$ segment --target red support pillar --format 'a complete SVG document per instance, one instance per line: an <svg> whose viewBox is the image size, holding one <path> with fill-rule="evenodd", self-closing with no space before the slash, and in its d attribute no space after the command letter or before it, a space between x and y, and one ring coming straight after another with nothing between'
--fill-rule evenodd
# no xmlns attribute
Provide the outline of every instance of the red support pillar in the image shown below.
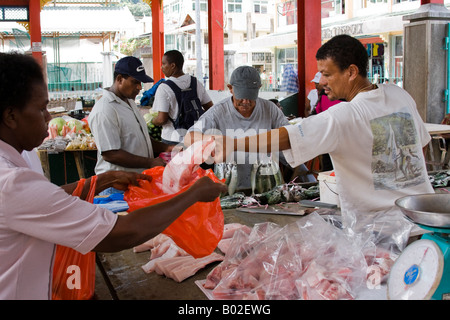
<svg viewBox="0 0 450 320"><path fill-rule="evenodd" d="M224 42L223 19L223 0L208 0L208 32L209 54L209 89L214 90L224 90Z"/></svg>
<svg viewBox="0 0 450 320"><path fill-rule="evenodd" d="M41 36L40 13L40 0L29 0L29 27L31 47L32 56L42 65L42 43Z"/></svg>
<svg viewBox="0 0 450 320"><path fill-rule="evenodd" d="M444 4L444 0L421 0L421 5L430 4Z"/></svg>
<svg viewBox="0 0 450 320"><path fill-rule="evenodd" d="M155 82L159 81L164 76L161 69L161 64L162 58L164 54L164 26L163 13L162 0L151 0L152 22L152 40L153 62L153 78Z"/></svg>
<svg viewBox="0 0 450 320"><path fill-rule="evenodd" d="M304 112L306 97L310 90L314 89L310 81L317 72L317 65L315 57L317 51L321 45L321 1L313 0L304 0L302 1L298 1L298 6L297 10L298 18L297 30L298 34L297 44L298 50L298 68L299 88L298 99L299 103L298 110L298 114L300 117L304 116Z"/></svg>

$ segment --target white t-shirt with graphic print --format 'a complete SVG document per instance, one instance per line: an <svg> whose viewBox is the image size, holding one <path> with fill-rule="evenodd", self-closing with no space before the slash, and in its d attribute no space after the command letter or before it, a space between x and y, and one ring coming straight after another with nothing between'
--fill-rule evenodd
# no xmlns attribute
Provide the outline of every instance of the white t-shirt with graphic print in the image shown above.
<svg viewBox="0 0 450 320"><path fill-rule="evenodd" d="M392 209L395 205L395 200L406 195L435 192L429 181L422 149L431 139L417 110L415 102L407 92L396 85L378 85L378 89L360 93L350 102L343 102L315 116L306 118L294 125L287 127L292 148L283 152L287 160L293 167L321 154L329 153L334 166L344 224L350 225L365 214Z"/></svg>

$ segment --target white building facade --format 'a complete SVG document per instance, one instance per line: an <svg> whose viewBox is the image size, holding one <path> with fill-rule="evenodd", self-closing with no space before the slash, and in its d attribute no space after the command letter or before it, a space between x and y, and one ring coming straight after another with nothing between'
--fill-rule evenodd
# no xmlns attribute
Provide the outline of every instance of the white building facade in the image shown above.
<svg viewBox="0 0 450 320"><path fill-rule="evenodd" d="M272 77L272 82L264 89L271 90L278 90L281 76L285 66L289 64L297 68L297 0L223 0L224 22L225 81L229 78L230 72L239 65L250 65ZM323 42L338 34L349 34L359 39L366 46L370 59L369 77L374 82L401 82L403 74L403 30L405 22L403 16L415 12L421 5L420 0L322 0L322 38ZM164 0L165 50L176 49L185 54L186 62L185 72L194 74L196 62L195 39L195 21L188 23L189 19L195 20L195 0ZM207 0L199 0L201 13L202 64L204 73L208 75ZM445 5L450 8L450 0L445 0Z"/></svg>

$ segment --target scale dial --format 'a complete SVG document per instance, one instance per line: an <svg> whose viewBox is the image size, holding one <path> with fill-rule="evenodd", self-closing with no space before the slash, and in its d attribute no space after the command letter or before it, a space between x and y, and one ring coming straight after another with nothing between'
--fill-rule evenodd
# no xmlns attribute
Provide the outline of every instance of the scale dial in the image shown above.
<svg viewBox="0 0 450 320"><path fill-rule="evenodd" d="M427 239L423 239L411 243L402 253L397 259L391 269L387 286L387 295L388 299L397 300L413 300L430 299L440 283L443 271L444 264L444 260L442 252L436 243Z"/></svg>

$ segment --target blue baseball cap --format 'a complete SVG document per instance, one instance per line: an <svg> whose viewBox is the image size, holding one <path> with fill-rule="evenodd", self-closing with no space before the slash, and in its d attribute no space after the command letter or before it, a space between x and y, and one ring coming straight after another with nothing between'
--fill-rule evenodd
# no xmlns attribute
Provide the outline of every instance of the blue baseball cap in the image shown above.
<svg viewBox="0 0 450 320"><path fill-rule="evenodd" d="M123 58L116 62L115 68L115 72L120 74L124 74L132 77L139 81L144 82L142 83L154 82L154 80L146 74L145 69L142 63L138 58L131 56L127 56Z"/></svg>

